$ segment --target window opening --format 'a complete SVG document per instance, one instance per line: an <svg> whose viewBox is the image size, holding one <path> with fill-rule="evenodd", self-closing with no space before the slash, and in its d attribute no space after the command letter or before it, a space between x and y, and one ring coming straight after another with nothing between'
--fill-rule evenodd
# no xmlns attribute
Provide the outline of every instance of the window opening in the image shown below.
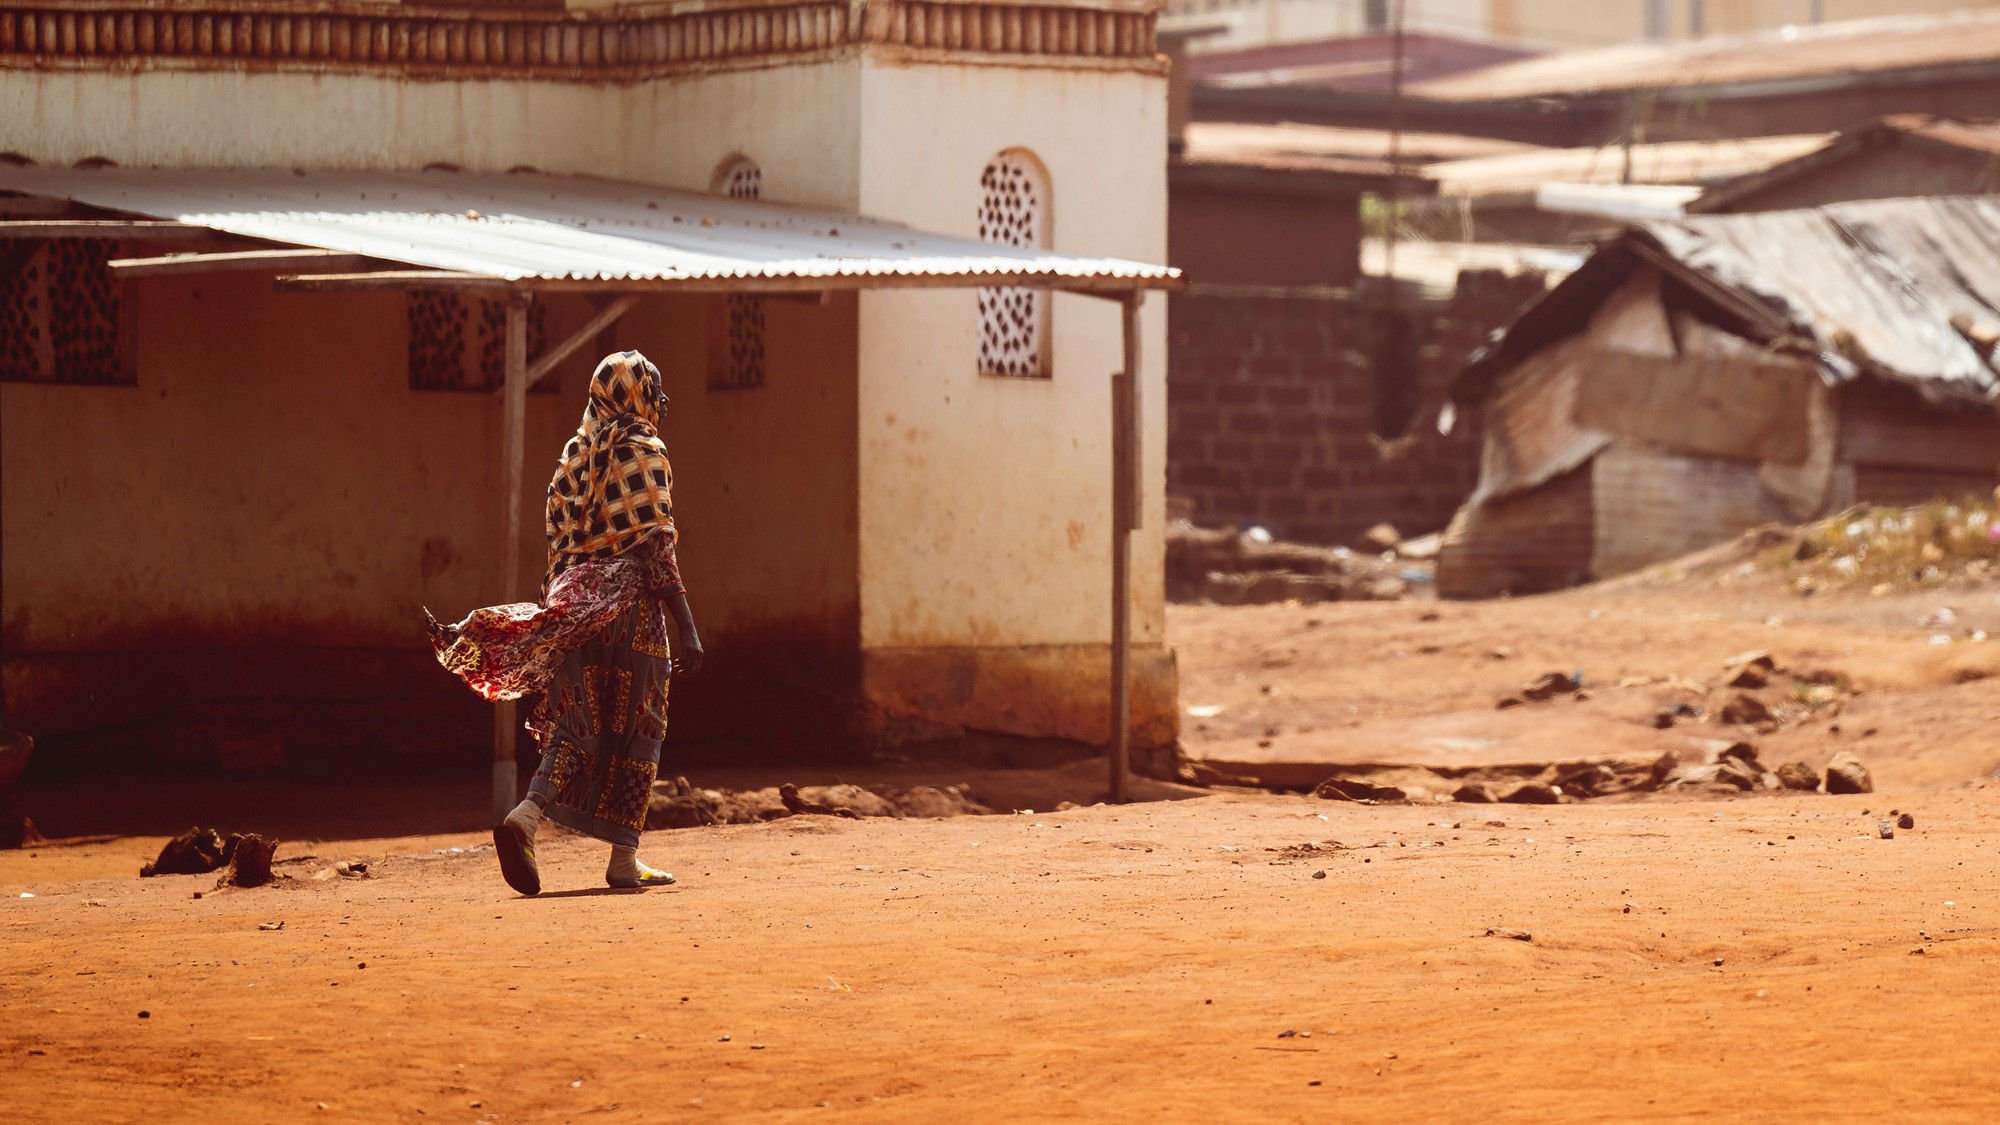
<svg viewBox="0 0 2000 1125"><path fill-rule="evenodd" d="M1037 287L982 288L978 292L980 336L979 373L990 377L1049 378L1048 333L1050 293ZM1050 243L1047 176L1034 156L1022 150L1010 150L995 157L982 173L979 236L981 240L1015 247L1046 248Z"/></svg>
<svg viewBox="0 0 2000 1125"><path fill-rule="evenodd" d="M136 368L128 298L107 265L119 249L116 241L87 239L0 240L0 381L82 385L136 385Z"/></svg>
<svg viewBox="0 0 2000 1125"><path fill-rule="evenodd" d="M756 295L732 294L723 299L721 324L711 333L708 387L712 389L745 389L762 386L765 378L765 298ZM761 168L749 157L735 156L724 163L715 174L713 190L732 199L761 200Z"/></svg>
<svg viewBox="0 0 2000 1125"><path fill-rule="evenodd" d="M451 291L416 290L409 294L406 305L409 326L407 359L409 388L418 391L491 391L505 384L506 306L502 301L479 298L467 299ZM544 352L546 343L546 305L538 301L529 305L527 312L527 353L531 358ZM533 393L557 393L557 379L553 373L532 387Z"/></svg>

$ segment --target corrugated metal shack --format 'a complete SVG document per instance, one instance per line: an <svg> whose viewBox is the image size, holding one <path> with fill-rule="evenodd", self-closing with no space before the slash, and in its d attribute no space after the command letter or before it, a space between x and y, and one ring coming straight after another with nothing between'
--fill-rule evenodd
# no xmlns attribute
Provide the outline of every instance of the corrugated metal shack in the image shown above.
<svg viewBox="0 0 2000 1125"><path fill-rule="evenodd" d="M1485 432L1479 484L1447 532L1437 574L1440 593L1464 598L1541 591L1625 572L1721 541L1760 522L1809 520L1860 501L1898 504L1992 488L2000 479L2000 199L1969 197L1868 201L1807 210L1709 217L1631 227L1525 313L1462 371L1453 393L1457 411L1484 410Z"/></svg>

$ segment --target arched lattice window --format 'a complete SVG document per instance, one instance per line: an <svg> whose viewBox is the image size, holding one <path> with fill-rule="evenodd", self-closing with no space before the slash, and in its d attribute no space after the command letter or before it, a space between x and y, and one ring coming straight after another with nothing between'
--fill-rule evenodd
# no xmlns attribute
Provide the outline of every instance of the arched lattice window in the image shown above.
<svg viewBox="0 0 2000 1125"><path fill-rule="evenodd" d="M991 288L978 291L980 330L979 372L984 376L1049 378L1049 293L1041 288ZM1012 246L1043 248L1050 246L1049 184L1039 160L1025 150L1011 149L996 156L981 174L980 239Z"/></svg>
<svg viewBox="0 0 2000 1125"><path fill-rule="evenodd" d="M762 296L730 295L723 300L721 318L710 334L708 386L712 389L739 389L761 386L765 379L765 310ZM761 199L762 171L755 161L741 155L728 158L716 171L711 190L734 199L751 200Z"/></svg>

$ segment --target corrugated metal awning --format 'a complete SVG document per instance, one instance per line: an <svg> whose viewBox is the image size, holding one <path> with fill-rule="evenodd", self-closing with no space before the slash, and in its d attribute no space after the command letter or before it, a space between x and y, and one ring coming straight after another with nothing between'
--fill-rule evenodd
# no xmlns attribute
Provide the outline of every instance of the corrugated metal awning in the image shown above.
<svg viewBox="0 0 2000 1125"><path fill-rule="evenodd" d="M1059 288L1125 290L1178 287L1179 272L1169 267L1113 258L1068 255L932 233L865 216L584 177L525 172L507 173L189 169L0 167L0 189L198 226L252 238L361 255L436 270L520 282L602 282L609 288L826 288L1044 284Z"/></svg>

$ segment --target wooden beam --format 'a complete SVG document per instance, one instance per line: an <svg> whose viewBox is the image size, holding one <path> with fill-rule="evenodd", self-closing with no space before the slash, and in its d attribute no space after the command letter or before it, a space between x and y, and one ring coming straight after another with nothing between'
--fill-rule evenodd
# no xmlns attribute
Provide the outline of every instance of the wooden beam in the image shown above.
<svg viewBox="0 0 2000 1125"><path fill-rule="evenodd" d="M185 253L154 257L111 260L108 265L114 277L122 279L170 275L311 268L324 268L330 271L349 271L365 268L373 259L358 254L316 249L278 249L207 253Z"/></svg>
<svg viewBox="0 0 2000 1125"><path fill-rule="evenodd" d="M1144 293L1132 292L1122 307L1123 369L1112 378L1112 519L1111 528L1112 602L1110 650L1110 688L1109 803L1118 804L1129 799L1130 747L1131 531L1140 526L1143 492L1139 486L1141 443L1140 348L1139 313Z"/></svg>
<svg viewBox="0 0 2000 1125"><path fill-rule="evenodd" d="M572 335L539 357L527 371L527 386L531 389L585 343L591 340L633 308L640 298L638 294L628 294L618 298L600 310Z"/></svg>
<svg viewBox="0 0 2000 1125"><path fill-rule="evenodd" d="M407 270L364 273L350 273L319 275L279 275L273 282L278 291L304 292L408 290L431 288L446 288L508 294L521 288L505 279L486 275L447 271Z"/></svg>
<svg viewBox="0 0 2000 1125"><path fill-rule="evenodd" d="M526 400L528 386L527 349L527 311L533 295L522 292L507 303L506 313L502 420L504 539L501 552L503 600L510 604L521 600L521 546ZM517 802L518 778L514 752L519 728L517 704L507 700L496 706L492 776L492 801L496 824Z"/></svg>
<svg viewBox="0 0 2000 1125"><path fill-rule="evenodd" d="M77 238L123 240L207 238L219 233L210 228L164 221L94 220L21 220L17 221L0 221L0 238L34 238L38 239Z"/></svg>

